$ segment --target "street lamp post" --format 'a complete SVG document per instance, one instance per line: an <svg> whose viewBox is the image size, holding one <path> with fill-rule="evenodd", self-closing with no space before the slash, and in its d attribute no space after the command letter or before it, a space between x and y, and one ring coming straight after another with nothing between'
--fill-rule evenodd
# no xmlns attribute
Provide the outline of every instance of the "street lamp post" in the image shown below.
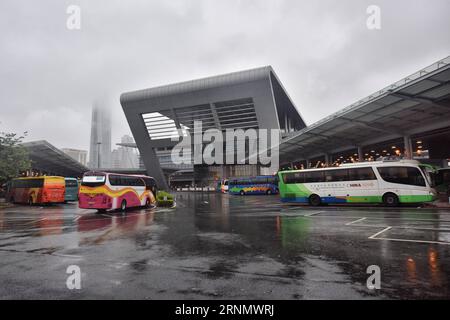
<svg viewBox="0 0 450 320"><path fill-rule="evenodd" d="M100 160L100 148L101 142L97 142L97 146L98 146L97 150L98 152L98 156L97 158L98 164L97 168L100 168L100 163L101 165Z"/></svg>

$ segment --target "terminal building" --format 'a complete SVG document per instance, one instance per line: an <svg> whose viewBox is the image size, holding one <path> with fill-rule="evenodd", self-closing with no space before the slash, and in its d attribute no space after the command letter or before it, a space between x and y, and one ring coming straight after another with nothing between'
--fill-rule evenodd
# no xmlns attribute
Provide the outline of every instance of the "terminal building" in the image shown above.
<svg viewBox="0 0 450 320"><path fill-rule="evenodd" d="M173 183L187 183L202 186L210 185L215 181L234 176L252 176L264 173L262 166L245 164L216 166L200 165L175 165L171 163L170 151L177 142L170 138L184 133L191 134L194 120L202 120L204 129L215 128L220 130L256 128L263 129L279 129L281 133L279 151L281 168L303 168L338 165L346 162L371 161L384 157L414 159L444 167L449 165L450 157L450 57L447 57L311 125L307 126L272 68L266 67L121 94L121 103L144 165L149 175L154 176L162 187L167 187L167 180L164 176L162 166L179 170L171 175Z"/></svg>
<svg viewBox="0 0 450 320"><path fill-rule="evenodd" d="M121 95L121 104L148 174L155 177L162 187L168 187L160 166L171 167L171 148L179 142L172 137L179 137L183 133L193 135L194 120L202 120L202 130L217 129L223 132L229 129L277 129L284 138L306 127L306 125L272 68L268 66L259 68L164 86L125 93ZM258 164L222 165L213 166L203 165L183 164L177 168L181 170L174 176L177 182L206 186L211 186L219 180L231 176L247 176L261 174L261 168Z"/></svg>

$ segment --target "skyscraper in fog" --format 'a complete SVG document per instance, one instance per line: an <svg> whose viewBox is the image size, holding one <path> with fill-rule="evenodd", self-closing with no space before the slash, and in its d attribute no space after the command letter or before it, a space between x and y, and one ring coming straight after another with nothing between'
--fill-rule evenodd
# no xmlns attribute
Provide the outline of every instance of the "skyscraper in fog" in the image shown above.
<svg viewBox="0 0 450 320"><path fill-rule="evenodd" d="M92 168L107 168L111 167L111 115L106 102L104 101L96 101L93 105L92 111L91 130L90 144L89 161L89 166Z"/></svg>
<svg viewBox="0 0 450 320"><path fill-rule="evenodd" d="M112 151L112 168L139 168L139 158L135 147L126 146L129 144L134 145L134 139L128 135L122 136L120 146L116 149Z"/></svg>

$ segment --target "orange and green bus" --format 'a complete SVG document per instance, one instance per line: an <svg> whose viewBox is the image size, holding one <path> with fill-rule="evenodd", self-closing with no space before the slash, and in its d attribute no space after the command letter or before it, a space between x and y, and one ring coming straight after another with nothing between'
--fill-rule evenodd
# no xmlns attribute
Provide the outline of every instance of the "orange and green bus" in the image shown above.
<svg viewBox="0 0 450 320"><path fill-rule="evenodd" d="M25 203L31 205L35 204L58 203L64 203L65 187L65 181L64 177L56 176L39 176L37 177L26 177L13 179L11 182L6 199L13 203Z"/></svg>

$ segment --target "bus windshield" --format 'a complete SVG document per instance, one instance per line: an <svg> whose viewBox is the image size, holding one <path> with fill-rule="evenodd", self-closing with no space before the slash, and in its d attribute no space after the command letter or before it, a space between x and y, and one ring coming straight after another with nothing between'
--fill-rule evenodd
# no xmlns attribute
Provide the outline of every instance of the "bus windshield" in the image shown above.
<svg viewBox="0 0 450 320"><path fill-rule="evenodd" d="M78 183L77 180L73 179L66 179L65 182L65 186L68 187L78 187Z"/></svg>
<svg viewBox="0 0 450 320"><path fill-rule="evenodd" d="M431 187L435 187L435 179L432 178L432 177L437 170L433 167L434 166L424 164L420 164L419 167L426 179Z"/></svg>
<svg viewBox="0 0 450 320"><path fill-rule="evenodd" d="M106 180L106 176L98 175L94 175L96 176L84 176L81 182L81 185L90 187L94 187L104 185Z"/></svg>

